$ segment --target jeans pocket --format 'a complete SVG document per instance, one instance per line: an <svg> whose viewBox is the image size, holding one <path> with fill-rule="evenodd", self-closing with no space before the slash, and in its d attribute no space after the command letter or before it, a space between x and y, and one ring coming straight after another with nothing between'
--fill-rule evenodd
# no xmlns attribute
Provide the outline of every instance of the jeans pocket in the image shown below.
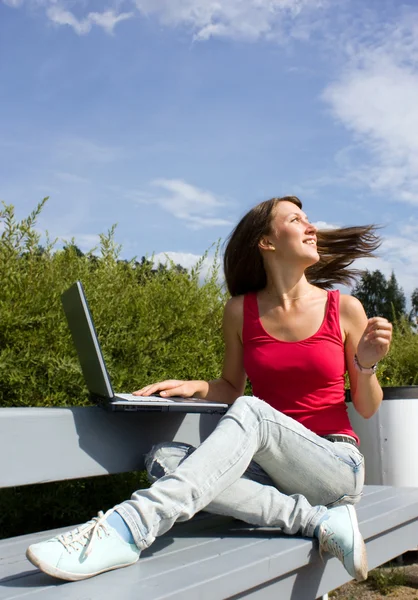
<svg viewBox="0 0 418 600"><path fill-rule="evenodd" d="M335 501L327 504L327 508L331 508L339 506L346 504L355 504L359 502L363 494L361 492L357 494L345 494L336 499Z"/></svg>
<svg viewBox="0 0 418 600"><path fill-rule="evenodd" d="M346 442L334 442L334 450L339 459L344 462L352 468L354 472L358 471L364 464L364 457L361 453L360 450L351 444Z"/></svg>

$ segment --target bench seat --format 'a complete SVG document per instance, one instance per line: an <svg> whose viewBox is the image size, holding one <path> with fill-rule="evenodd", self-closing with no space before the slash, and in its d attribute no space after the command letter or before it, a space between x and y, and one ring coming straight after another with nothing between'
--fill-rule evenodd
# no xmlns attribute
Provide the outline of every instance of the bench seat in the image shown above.
<svg viewBox="0 0 418 600"><path fill-rule="evenodd" d="M0 600L10 600L38 598L44 600L141 600L217 600L245 598L264 599L313 600L349 581L349 576L336 558L321 562L316 543L310 539L284 536L272 528L255 528L235 520L201 513L189 522L178 524L143 553L138 563L130 567L109 572L88 580L72 583L58 580L41 573L26 560L25 551L28 545L68 530L70 528L0 540ZM360 528L367 544L370 570L416 546L418 539L418 489L377 486L366 486L364 496L357 507Z"/></svg>

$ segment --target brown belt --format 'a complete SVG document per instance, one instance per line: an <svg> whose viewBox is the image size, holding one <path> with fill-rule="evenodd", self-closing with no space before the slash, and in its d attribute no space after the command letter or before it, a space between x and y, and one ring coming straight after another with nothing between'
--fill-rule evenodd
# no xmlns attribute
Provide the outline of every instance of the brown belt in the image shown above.
<svg viewBox="0 0 418 600"><path fill-rule="evenodd" d="M355 439L350 436L343 435L337 434L333 434L335 435L320 436L327 440L333 442L342 442L349 443L353 445L357 448L359 447Z"/></svg>

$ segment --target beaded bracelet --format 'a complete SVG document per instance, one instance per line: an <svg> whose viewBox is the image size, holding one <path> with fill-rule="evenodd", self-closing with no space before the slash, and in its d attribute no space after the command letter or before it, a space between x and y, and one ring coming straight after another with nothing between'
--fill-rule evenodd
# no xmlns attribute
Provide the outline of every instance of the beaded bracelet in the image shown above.
<svg viewBox="0 0 418 600"><path fill-rule="evenodd" d="M377 369L377 363L368 368L363 367L360 363L359 364L358 358L356 353L354 356L354 364L356 369L360 372L365 374L369 374L371 375L376 373Z"/></svg>

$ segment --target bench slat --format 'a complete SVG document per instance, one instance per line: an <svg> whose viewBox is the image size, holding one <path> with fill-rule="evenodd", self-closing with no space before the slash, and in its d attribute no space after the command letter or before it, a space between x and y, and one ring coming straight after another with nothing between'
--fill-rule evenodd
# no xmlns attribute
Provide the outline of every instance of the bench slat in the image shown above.
<svg viewBox="0 0 418 600"><path fill-rule="evenodd" d="M239 522L218 517L194 518L190 523L178 524L144 553L138 564L132 567L108 573L93 579L75 583L57 582L33 568L23 557L28 540L19 538L0 542L0 564L6 565L0 581L0 599L5 600L41 593L42 599L78 600L117 597L126 600L141 598L149 600L213 600L239 596L255 598L288 597L303 600L310 600L348 581L347 573L335 558L322 565L311 540L295 537L289 538L270 528L253 528ZM407 550L410 542L418 540L418 490L411 488L399 489L374 487L365 489L365 495L358 507L361 530L367 541L371 568ZM6 571L13 579L3 580Z"/></svg>
<svg viewBox="0 0 418 600"><path fill-rule="evenodd" d="M114 413L92 405L91 407L51 408L0 408L0 487L7 487L133 471L143 469L145 455L154 444L164 441L178 441L198 445L212 432L219 420L220 415L153 412Z"/></svg>

